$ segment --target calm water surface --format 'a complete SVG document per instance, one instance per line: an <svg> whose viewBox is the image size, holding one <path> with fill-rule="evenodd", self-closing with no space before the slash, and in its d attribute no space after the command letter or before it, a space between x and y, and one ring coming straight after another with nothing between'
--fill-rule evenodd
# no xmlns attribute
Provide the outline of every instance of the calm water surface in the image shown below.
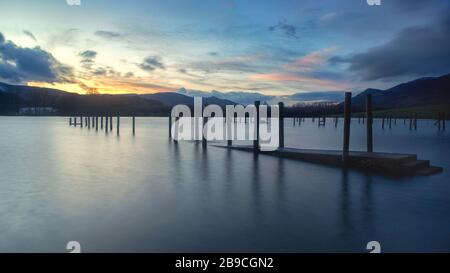
<svg viewBox="0 0 450 273"><path fill-rule="evenodd" d="M65 252L66 242L74 240L81 242L84 252L110 251L129 252L331 252L339 251L364 252L367 241L381 241L382 251L450 251L450 133L438 132L432 121L419 121L418 131L409 131L409 124L404 125L402 119L391 129L381 130L379 120L374 123L374 146L376 151L417 153L419 158L431 160L432 164L444 167L444 173L432 176L401 179L369 175L356 171L343 172L337 168L264 156L255 157L250 153L231 151L211 146L204 150L200 144L181 142L177 145L168 140L167 118L137 118L137 135L132 137L129 118L122 118L120 137L91 129L69 127L67 118L0 117L0 251L37 252ZM292 120L286 122L286 146L319 149L340 149L342 141L342 122L336 129L330 120L325 128L319 128L309 120L300 127L292 127ZM351 149L364 150L364 126L353 119L352 126Z"/></svg>

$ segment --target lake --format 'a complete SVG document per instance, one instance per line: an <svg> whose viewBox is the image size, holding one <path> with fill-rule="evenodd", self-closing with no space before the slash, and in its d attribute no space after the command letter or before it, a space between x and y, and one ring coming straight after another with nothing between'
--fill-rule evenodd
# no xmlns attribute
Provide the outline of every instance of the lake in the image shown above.
<svg viewBox="0 0 450 273"><path fill-rule="evenodd" d="M68 240L81 242L83 252L367 252L366 245L368 241L379 240L383 252L414 251L450 252L450 132L438 132L432 121L418 121L418 131L409 131L409 122L398 121L390 130L387 125L382 131L379 119L374 122L374 151L417 153L419 158L430 160L431 164L443 167L445 172L437 175L399 179L385 176L370 175L357 171L344 172L339 168L325 166L262 155L255 157L250 153L229 150L213 146L203 149L201 143L185 142L173 143L168 138L167 118L136 118L136 135L131 135L131 118L121 118L121 136L92 129L68 126L68 117L0 117L0 252L64 252ZM342 141L342 119L336 129L330 118L326 127L319 127L308 118L301 126L292 127L292 119L286 119L286 146L316 149L340 149ZM351 150L365 150L365 127L354 118L351 125Z"/></svg>

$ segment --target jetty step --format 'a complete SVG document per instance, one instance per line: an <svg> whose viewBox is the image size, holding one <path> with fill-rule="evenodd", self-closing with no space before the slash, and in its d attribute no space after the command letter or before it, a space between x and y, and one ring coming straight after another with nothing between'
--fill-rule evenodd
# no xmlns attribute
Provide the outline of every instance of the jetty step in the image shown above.
<svg viewBox="0 0 450 273"><path fill-rule="evenodd" d="M392 153L349 151L348 167L373 172L379 174L399 176L432 175L444 171L441 167L430 166L429 160L418 160L416 154L408 154ZM307 149L285 148L267 151L259 151L259 153L278 157L327 165L342 166L342 151L334 150L319 150ZM240 146L236 145L230 147L226 146L215 145L215 146L225 148L249 152L254 152L253 146L243 145Z"/></svg>

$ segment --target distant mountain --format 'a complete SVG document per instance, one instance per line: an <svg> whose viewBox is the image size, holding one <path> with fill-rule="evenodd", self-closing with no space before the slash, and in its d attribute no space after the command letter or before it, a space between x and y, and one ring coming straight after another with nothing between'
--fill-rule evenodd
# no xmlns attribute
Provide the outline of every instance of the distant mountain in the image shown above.
<svg viewBox="0 0 450 273"><path fill-rule="evenodd" d="M20 108L31 108L50 107L54 109L58 115L73 115L77 114L88 115L135 115L156 116L167 115L171 109L161 102L156 100L142 98L137 95L81 95L54 89L14 85L0 83L0 114L4 114L14 115L18 113Z"/></svg>
<svg viewBox="0 0 450 273"><path fill-rule="evenodd" d="M416 80L401 84L386 90L372 89L368 89L352 98L352 107L355 109L362 110L365 106L365 98L367 94L372 94L372 99L373 107L379 109L402 108L407 107L450 104L450 74L448 74L443 76L422 78Z"/></svg>
<svg viewBox="0 0 450 273"><path fill-rule="evenodd" d="M168 115L172 107L178 104L183 104L193 108L195 98L172 92L140 95L134 94L102 95L82 95L54 89L16 85L11 85L0 82L0 114L9 114L13 115L18 113L20 108L50 107L56 110L55 114L64 115L85 114L136 115L144 115L153 116ZM212 97L203 98L203 105L215 104L223 107L226 105L236 105L233 101Z"/></svg>
<svg viewBox="0 0 450 273"><path fill-rule="evenodd" d="M266 95L256 92L232 91L234 92L222 92L214 90L210 92L195 90L189 90L182 88L176 93L193 97L196 96L200 96L205 98L214 97L221 99L233 101L239 104L247 105L252 104L256 101L259 101L263 103L275 104L281 101L290 106L299 103L326 102L339 102L343 100L344 95L344 91L330 91L308 92L301 92L291 95L272 96Z"/></svg>
<svg viewBox="0 0 450 273"><path fill-rule="evenodd" d="M140 95L140 97L147 99L156 100L161 102L167 106L172 107L179 104L183 104L188 106L193 107L194 103L194 98L190 96L185 95L178 93L169 92L165 93L160 93ZM215 104L223 107L227 105L235 105L236 103L232 101L224 99L217 98L213 96L208 97L203 97L203 104L206 105Z"/></svg>

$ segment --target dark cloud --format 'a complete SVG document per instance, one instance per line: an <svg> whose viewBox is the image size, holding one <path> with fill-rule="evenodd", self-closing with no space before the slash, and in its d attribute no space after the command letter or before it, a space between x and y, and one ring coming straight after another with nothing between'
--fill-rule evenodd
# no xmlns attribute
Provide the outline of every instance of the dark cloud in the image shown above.
<svg viewBox="0 0 450 273"><path fill-rule="evenodd" d="M188 72L186 69L182 68L177 70L179 71L178 72L185 74L189 73Z"/></svg>
<svg viewBox="0 0 450 273"><path fill-rule="evenodd" d="M87 59L93 59L97 56L97 52L92 50L85 50L87 51L80 52L79 55L84 58Z"/></svg>
<svg viewBox="0 0 450 273"><path fill-rule="evenodd" d="M121 37L121 34L116 32L100 30L98 31L97 31L93 34L95 35L105 39L112 39Z"/></svg>
<svg viewBox="0 0 450 273"><path fill-rule="evenodd" d="M286 20L280 20L276 25L269 27L269 30L273 32L274 31L279 30L283 32L288 38L293 38L297 39L297 29L294 25L288 24Z"/></svg>
<svg viewBox="0 0 450 273"><path fill-rule="evenodd" d="M32 81L51 82L73 82L73 72L71 67L62 64L55 59L49 52L45 51L38 47L32 48L26 48L18 46L10 41L5 41L4 37L0 32L0 79L16 83L22 83Z"/></svg>
<svg viewBox="0 0 450 273"><path fill-rule="evenodd" d="M27 30L23 30L23 33L27 36L29 37L35 41L37 41L36 37L33 35L33 33Z"/></svg>
<svg viewBox="0 0 450 273"><path fill-rule="evenodd" d="M137 65L143 70L148 71L152 71L158 68L161 69L165 69L165 67L163 63L161 61L160 57L156 56L150 56L146 58L145 58L143 62L140 64Z"/></svg>
<svg viewBox="0 0 450 273"><path fill-rule="evenodd" d="M448 17L438 23L430 26L411 27L403 30L394 38L386 44L373 48L363 53L356 54L348 57L335 57L330 61L341 63L348 63L350 71L356 72L365 80L372 80L383 79L406 76L418 76L437 75L450 72L450 52L450 35L450 19Z"/></svg>
<svg viewBox="0 0 450 273"><path fill-rule="evenodd" d="M95 59L97 55L97 52L92 50L85 50L87 51L80 52L79 55L82 58L81 63L84 68L90 70L94 64L95 63Z"/></svg>

